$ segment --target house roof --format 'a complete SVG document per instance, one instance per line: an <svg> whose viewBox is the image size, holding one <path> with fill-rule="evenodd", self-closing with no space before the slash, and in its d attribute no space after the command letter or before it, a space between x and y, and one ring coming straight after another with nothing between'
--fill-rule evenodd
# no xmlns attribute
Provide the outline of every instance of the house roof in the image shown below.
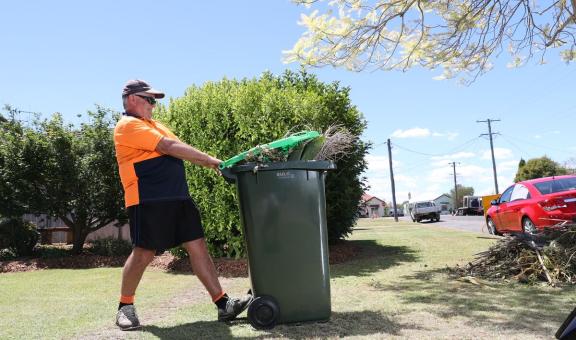
<svg viewBox="0 0 576 340"><path fill-rule="evenodd" d="M363 202L366 202L373 199L379 200L381 202L385 204L385 201L375 196L364 193L361 198Z"/></svg>
<svg viewBox="0 0 576 340"><path fill-rule="evenodd" d="M447 194L443 194L439 196L434 199L433 200L435 201L439 199L444 196L448 198L451 198L451 196Z"/></svg>

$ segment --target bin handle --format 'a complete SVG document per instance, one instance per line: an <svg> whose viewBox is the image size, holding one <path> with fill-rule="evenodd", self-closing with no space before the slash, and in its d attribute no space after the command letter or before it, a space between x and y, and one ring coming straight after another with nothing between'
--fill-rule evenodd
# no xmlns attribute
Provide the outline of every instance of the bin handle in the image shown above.
<svg viewBox="0 0 576 340"><path fill-rule="evenodd" d="M230 168L222 168L224 169L220 169L220 171L225 180L230 184L232 184L236 183L237 177L235 174L233 174Z"/></svg>

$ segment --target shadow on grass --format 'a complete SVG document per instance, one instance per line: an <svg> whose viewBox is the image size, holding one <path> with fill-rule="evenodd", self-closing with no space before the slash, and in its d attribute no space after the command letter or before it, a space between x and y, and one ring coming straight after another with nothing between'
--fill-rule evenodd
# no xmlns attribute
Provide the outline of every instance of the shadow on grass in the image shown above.
<svg viewBox="0 0 576 340"><path fill-rule="evenodd" d="M418 260L415 251L408 247L402 246L398 246L382 245L373 240L353 240L348 242L355 247L359 248L360 252L355 259L339 264L331 266L331 277L335 278L347 276L368 276L372 273L392 267L407 262L414 262Z"/></svg>
<svg viewBox="0 0 576 340"><path fill-rule="evenodd" d="M423 271L414 275L406 276L393 284L381 285L377 283L372 285L375 289L386 291L396 291L406 305L414 304L425 305L423 309L446 319L458 316L469 318L471 323L482 323L507 329L513 329L551 336L560 325L569 311L570 307L576 303L576 287L570 286L555 289L524 285L519 283L513 284L501 284L495 283L488 286L480 286L455 280L447 277L447 269L437 269L428 271Z"/></svg>
<svg viewBox="0 0 576 340"><path fill-rule="evenodd" d="M296 324L287 324L277 325L274 329L261 331L252 337L236 337L232 333L229 327L240 324L249 324L248 318L240 318L228 324L215 321L202 321L169 327L145 326L143 331L150 333L161 339L227 339L231 338L242 339L287 338L295 339L308 338L323 338L353 336L368 336L376 334L392 336L399 334L400 330L406 329L406 325L401 325L391 320L382 314L371 311L360 311L358 312L333 312L331 318L328 322L311 322Z"/></svg>

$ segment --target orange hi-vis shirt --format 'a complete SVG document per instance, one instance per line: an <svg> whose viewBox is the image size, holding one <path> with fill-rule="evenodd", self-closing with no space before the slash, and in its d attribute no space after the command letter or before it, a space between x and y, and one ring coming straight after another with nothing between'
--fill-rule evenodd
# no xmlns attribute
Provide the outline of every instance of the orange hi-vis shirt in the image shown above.
<svg viewBox="0 0 576 340"><path fill-rule="evenodd" d="M164 137L179 140L167 127L152 119L146 119L125 113L118 122L114 130L114 141L120 177L125 193L125 206L127 207L143 203L159 201L182 200L190 198L185 176L184 164L182 160L168 155L161 154L155 150L160 140Z"/></svg>

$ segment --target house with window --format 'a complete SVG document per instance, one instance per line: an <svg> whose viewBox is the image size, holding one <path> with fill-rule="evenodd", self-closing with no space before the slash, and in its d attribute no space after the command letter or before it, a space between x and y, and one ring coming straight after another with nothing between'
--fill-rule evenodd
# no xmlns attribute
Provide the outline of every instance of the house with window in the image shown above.
<svg viewBox="0 0 576 340"><path fill-rule="evenodd" d="M362 195L361 202L359 209L359 217L370 217L372 218L385 216L386 202L378 197L370 195L366 193Z"/></svg>
<svg viewBox="0 0 576 340"><path fill-rule="evenodd" d="M39 242L42 244L49 244L60 243L71 244L73 240L73 235L71 230L61 219L48 216L44 214L24 214L23 219L36 225L37 230L40 234L40 238ZM113 222L87 235L86 242L104 238L115 238L130 241L130 232L128 223L118 228Z"/></svg>
<svg viewBox="0 0 576 340"><path fill-rule="evenodd" d="M432 200L436 203L437 207L438 205L441 209L441 214L449 214L450 212L455 210L453 205L453 201L450 195L444 194L443 194Z"/></svg>

